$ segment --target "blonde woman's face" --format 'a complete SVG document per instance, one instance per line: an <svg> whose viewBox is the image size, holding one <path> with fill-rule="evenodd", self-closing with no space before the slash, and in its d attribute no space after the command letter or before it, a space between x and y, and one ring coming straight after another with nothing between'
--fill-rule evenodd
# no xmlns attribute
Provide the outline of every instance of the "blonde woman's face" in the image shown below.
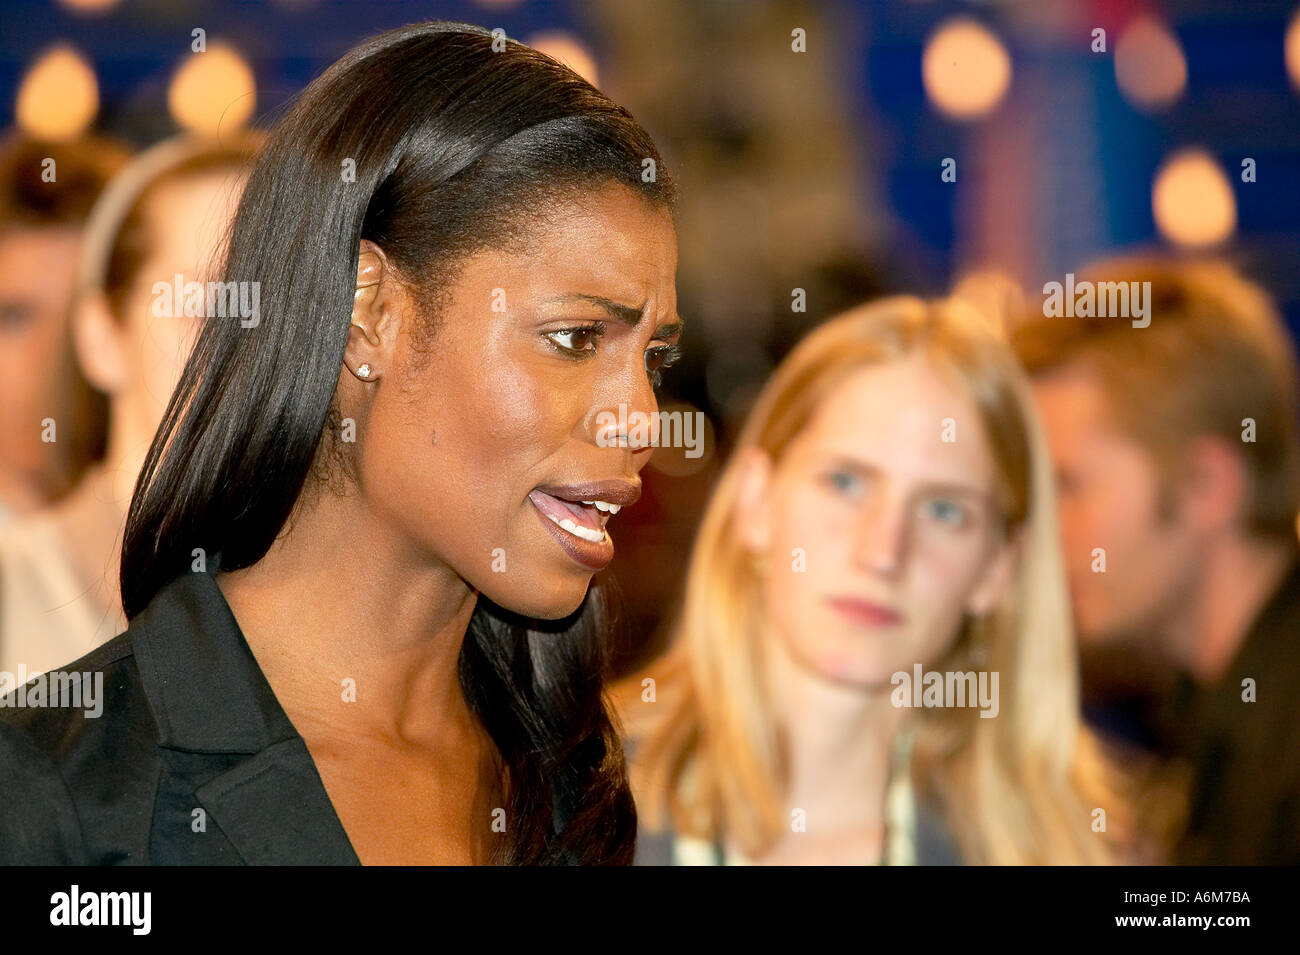
<svg viewBox="0 0 1300 955"><path fill-rule="evenodd" d="M773 469L762 452L753 452L743 468L740 494L741 524L749 548L765 557L764 615L796 664L829 680L865 688L889 685L892 674L935 662L954 643L965 613L983 614L996 607L1010 578L1014 555L1002 541L994 501L995 465L974 404L919 356L862 369L830 393Z"/></svg>

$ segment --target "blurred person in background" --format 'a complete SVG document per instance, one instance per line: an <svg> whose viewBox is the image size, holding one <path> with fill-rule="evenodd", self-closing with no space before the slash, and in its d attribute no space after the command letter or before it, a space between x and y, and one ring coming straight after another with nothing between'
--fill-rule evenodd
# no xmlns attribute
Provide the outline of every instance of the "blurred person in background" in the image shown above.
<svg viewBox="0 0 1300 955"><path fill-rule="evenodd" d="M1114 260L1089 269L1077 283L1129 282L1130 296L1147 287L1145 328L1123 317L1043 317L1040 311L1013 332L1013 343L1034 384L1055 462L1063 542L1077 629L1085 646L1133 646L1177 674L1167 693L1152 687L1153 704L1145 717L1158 755L1176 756L1189 786L1188 801L1169 825L1170 860L1182 864L1300 864L1300 577L1296 525L1300 488L1296 427L1296 361L1287 331L1269 297L1224 262L1176 262L1153 256Z"/></svg>
<svg viewBox="0 0 1300 955"><path fill-rule="evenodd" d="M244 174L256 151L253 137L227 137L222 144L179 136L138 155L108 186L91 212L85 233L72 315L72 331L81 372L109 399L108 441L104 459L91 466L72 492L50 507L15 520L0 531L0 670L16 672L21 663L31 675L77 658L126 628L118 586L119 551L129 502L138 475L203 318L198 314L207 302L175 309L177 295L185 295L184 283L203 279L238 201Z"/></svg>
<svg viewBox="0 0 1300 955"><path fill-rule="evenodd" d="M69 491L86 466L104 452L104 401L78 373L70 336L68 316L84 222L103 187L128 158L128 150L111 141L92 136L66 143L43 142L11 133L0 146L0 527L15 515L33 511ZM53 420L53 432L44 422Z"/></svg>
<svg viewBox="0 0 1300 955"><path fill-rule="evenodd" d="M1112 834L1124 812L1108 798L1090 738L1080 727L1075 656L1057 537L1049 460L1024 380L1012 356L972 308L897 297L852 311L816 330L795 349L763 390L706 511L689 569L680 624L667 658L618 687L616 697L633 749L630 765L643 826L638 862L815 864L1100 863L1112 860L1112 835L1093 829L1106 812ZM918 671L971 675L967 705L919 706L908 682ZM979 680L994 691L975 705Z"/></svg>

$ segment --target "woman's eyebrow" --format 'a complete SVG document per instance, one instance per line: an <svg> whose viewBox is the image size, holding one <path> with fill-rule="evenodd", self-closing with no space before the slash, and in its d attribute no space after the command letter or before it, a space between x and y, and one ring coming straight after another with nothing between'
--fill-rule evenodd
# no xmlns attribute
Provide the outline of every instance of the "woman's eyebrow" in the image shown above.
<svg viewBox="0 0 1300 955"><path fill-rule="evenodd" d="M606 297L583 293L568 293L543 300L542 305L548 304L578 301L596 305L604 310L615 320L629 327L633 328L640 324L646 307L644 303L640 306L632 306L620 303ZM680 333L684 327L684 321L678 316L672 321L661 325L655 329L653 338L666 338Z"/></svg>
<svg viewBox="0 0 1300 955"><path fill-rule="evenodd" d="M656 328L652 336L653 339L663 339L672 338L679 335L683 332L685 325L684 320L678 315L673 321L662 324Z"/></svg>
<svg viewBox="0 0 1300 955"><path fill-rule="evenodd" d="M982 502L987 502L993 499L990 493L968 485L948 482L935 482L919 488L926 493L934 493L973 498Z"/></svg>

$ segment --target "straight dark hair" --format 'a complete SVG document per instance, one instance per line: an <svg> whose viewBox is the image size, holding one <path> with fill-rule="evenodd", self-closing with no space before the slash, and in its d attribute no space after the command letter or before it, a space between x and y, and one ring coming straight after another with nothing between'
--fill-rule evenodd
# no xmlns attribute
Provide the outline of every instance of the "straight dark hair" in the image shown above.
<svg viewBox="0 0 1300 955"><path fill-rule="evenodd" d="M250 566L262 558L290 518L309 477L333 476L348 463L333 443L334 400L350 322L361 239L373 240L420 293L429 334L436 335L437 303L463 257L477 250L526 242L544 200L579 195L611 183L626 185L655 206L675 210L675 188L650 137L629 114L569 69L535 50L467 23L429 22L388 32L349 52L309 86L272 132L247 184L230 231L223 280L260 282L260 323L245 329L237 318L206 321L144 464L129 510L121 564L122 607L134 618L171 579L189 571L197 548L226 571ZM623 755L604 697L610 601L603 585L595 584L577 614L558 623L524 620L480 597L460 654L459 675L464 694L501 753L507 772L507 832L497 860L515 864L627 864L632 858L637 823Z"/></svg>

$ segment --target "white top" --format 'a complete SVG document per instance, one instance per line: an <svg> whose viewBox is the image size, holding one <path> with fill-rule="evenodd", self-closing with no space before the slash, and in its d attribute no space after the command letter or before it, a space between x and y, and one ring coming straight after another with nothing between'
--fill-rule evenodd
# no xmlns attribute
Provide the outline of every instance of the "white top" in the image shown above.
<svg viewBox="0 0 1300 955"><path fill-rule="evenodd" d="M126 621L120 610L115 613L104 610L102 596L96 589L104 584L87 586L76 573L68 556L66 539L48 512L40 511L11 520L0 532L0 670L17 675L19 664L25 665L28 677L70 663L126 629Z"/></svg>
<svg viewBox="0 0 1300 955"><path fill-rule="evenodd" d="M914 734L910 729L904 729L896 735L892 752L890 776L885 798L886 826L883 862L887 865L916 865L916 805L911 780L911 759ZM714 843L707 839L679 834L673 837L673 865L719 865ZM753 862L739 853L725 851L720 862L724 865L752 865Z"/></svg>

